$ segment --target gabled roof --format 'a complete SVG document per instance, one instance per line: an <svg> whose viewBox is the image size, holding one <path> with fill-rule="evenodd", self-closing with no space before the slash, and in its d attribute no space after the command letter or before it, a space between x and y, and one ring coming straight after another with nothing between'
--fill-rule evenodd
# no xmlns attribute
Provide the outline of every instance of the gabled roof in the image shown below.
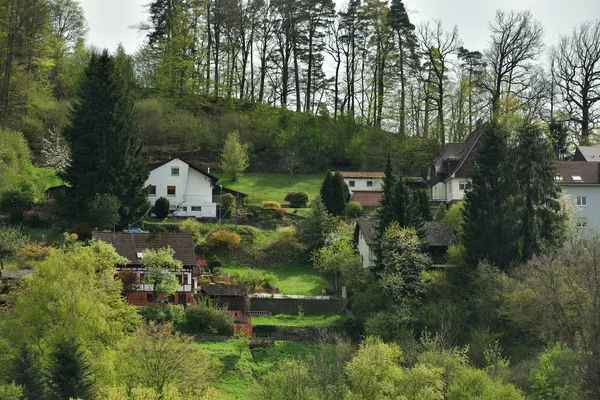
<svg viewBox="0 0 600 400"><path fill-rule="evenodd" d="M366 207L375 207L379 206L382 196L383 191L369 191L367 190L363 191L357 190L353 190L353 196L352 200L357 202Z"/></svg>
<svg viewBox="0 0 600 400"><path fill-rule="evenodd" d="M600 147L588 146L576 146L576 152L574 158L575 161L600 162Z"/></svg>
<svg viewBox="0 0 600 400"><path fill-rule="evenodd" d="M357 229L359 229L362 234L367 245L376 245L378 237L377 226L378 225L377 221L365 220L357 220Z"/></svg>
<svg viewBox="0 0 600 400"><path fill-rule="evenodd" d="M209 296L246 296L248 293L248 288L243 285L238 285L230 284L232 285L224 284L210 284L202 287L201 292L205 293Z"/></svg>
<svg viewBox="0 0 600 400"><path fill-rule="evenodd" d="M199 167L185 160L177 158L154 162L146 165L150 172L174 160L178 160L188 165L192 169L209 178L212 180L213 184L217 182L220 178L210 174L208 172L204 171Z"/></svg>
<svg viewBox="0 0 600 400"><path fill-rule="evenodd" d="M553 164L556 171L555 176L555 182L558 184L600 184L600 163L596 162L580 161L555 161Z"/></svg>
<svg viewBox="0 0 600 400"><path fill-rule="evenodd" d="M448 247L450 244L457 243L457 239L454 231L451 225L444 222L431 221L424 223L424 229L423 242L429 247ZM371 246L377 244L378 236L377 228L378 222L376 221L364 220L357 220L357 228L361 231L367 245Z"/></svg>
<svg viewBox="0 0 600 400"><path fill-rule="evenodd" d="M119 255L128 259L128 265L142 265L142 260L138 257L138 253L142 253L146 249L150 249L157 250L169 247L175 251L174 258L182 261L185 267L190 268L196 265L195 245L191 235L184 233L134 233L112 232L92 232L93 239L102 241L111 244L115 249Z"/></svg>
<svg viewBox="0 0 600 400"><path fill-rule="evenodd" d="M450 224L444 222L433 221L429 222L425 222L424 227L424 235L423 239L424 243L431 247L447 247L452 244L457 242L457 239L454 230Z"/></svg>
<svg viewBox="0 0 600 400"><path fill-rule="evenodd" d="M366 179L373 178L375 179L384 178L385 176L384 172L361 172L343 171L339 171L343 178L362 178Z"/></svg>
<svg viewBox="0 0 600 400"><path fill-rule="evenodd" d="M450 177L464 178L469 177L473 164L473 158L483 132L485 124L478 124L476 128L471 132L464 143L448 143L444 148L441 155L436 158L430 166L428 177L432 185L444 181Z"/></svg>

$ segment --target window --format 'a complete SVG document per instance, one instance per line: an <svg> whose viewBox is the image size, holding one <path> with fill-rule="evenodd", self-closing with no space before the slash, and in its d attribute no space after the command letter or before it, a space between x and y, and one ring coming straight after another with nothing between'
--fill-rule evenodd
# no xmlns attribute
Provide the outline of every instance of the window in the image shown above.
<svg viewBox="0 0 600 400"><path fill-rule="evenodd" d="M151 293L147 293L147 301L152 302L154 301L153 294Z"/></svg>
<svg viewBox="0 0 600 400"><path fill-rule="evenodd" d="M183 283L184 285L188 285L189 283L189 276L186 274L184 274L183 277Z"/></svg>
<svg viewBox="0 0 600 400"><path fill-rule="evenodd" d="M182 275L176 275L176 277L178 281L179 284L181 285L183 281Z"/></svg>
<svg viewBox="0 0 600 400"><path fill-rule="evenodd" d="M367 186L368 187L372 187L373 185L373 181L368 181L366 182Z"/></svg>
<svg viewBox="0 0 600 400"><path fill-rule="evenodd" d="M464 181L460 181L462 182L459 182L459 189L460 191L464 191L467 188L468 182Z"/></svg>
<svg viewBox="0 0 600 400"><path fill-rule="evenodd" d="M351 180L350 182L349 180L349 187L355 187L355 181Z"/></svg>
<svg viewBox="0 0 600 400"><path fill-rule="evenodd" d="M191 211L201 211L201 206L191 206Z"/></svg>
<svg viewBox="0 0 600 400"><path fill-rule="evenodd" d="M587 197L583 196L579 196L575 199L577 199L577 206L584 207L582 206L587 206Z"/></svg>
<svg viewBox="0 0 600 400"><path fill-rule="evenodd" d="M137 254L136 254L138 259L141 260L143 257L143 252L137 252Z"/></svg>
<svg viewBox="0 0 600 400"><path fill-rule="evenodd" d="M183 212L187 212L187 206L183 206L182 209Z"/></svg>
<svg viewBox="0 0 600 400"><path fill-rule="evenodd" d="M576 227L579 228L586 228L587 226L587 220L583 218L576 220Z"/></svg>
<svg viewBox="0 0 600 400"><path fill-rule="evenodd" d="M143 284L144 282L144 273L140 273L139 280L139 282Z"/></svg>
<svg viewBox="0 0 600 400"><path fill-rule="evenodd" d="M173 295L168 295L167 298L167 302L170 303L174 303L175 301L175 296Z"/></svg>
<svg viewBox="0 0 600 400"><path fill-rule="evenodd" d="M180 172L180 167L171 167L171 175L174 176L179 176Z"/></svg>
<svg viewBox="0 0 600 400"><path fill-rule="evenodd" d="M572 177L573 181L582 181L582 177L577 175L573 175Z"/></svg>
<svg viewBox="0 0 600 400"><path fill-rule="evenodd" d="M175 196L176 194L176 186L167 186L167 195L170 196Z"/></svg>
<svg viewBox="0 0 600 400"><path fill-rule="evenodd" d="M556 175L554 178L555 181L562 181L565 179L560 175Z"/></svg>
<svg viewBox="0 0 600 400"><path fill-rule="evenodd" d="M154 185L150 185L149 188L149 194L152 195L156 195L156 186Z"/></svg>

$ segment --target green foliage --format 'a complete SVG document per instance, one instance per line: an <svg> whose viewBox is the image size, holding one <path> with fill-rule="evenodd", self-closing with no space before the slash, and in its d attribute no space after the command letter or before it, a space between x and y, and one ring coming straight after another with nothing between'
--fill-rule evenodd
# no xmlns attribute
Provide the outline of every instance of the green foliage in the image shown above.
<svg viewBox="0 0 600 400"><path fill-rule="evenodd" d="M154 390L161 398L199 398L219 375L221 370L221 364L207 355L192 342L192 338L173 331L173 326L169 324L157 324L151 323L140 327L120 345L119 351L122 360L118 365L118 380L130 390L134 388L145 388ZM184 397L167 397L171 387L175 388L181 393L188 393L191 388L196 396Z"/></svg>
<svg viewBox="0 0 600 400"><path fill-rule="evenodd" d="M310 211L308 215L304 220L300 222L300 235L303 242L312 250L316 249L322 246L328 234L334 230L338 224L336 220L328 211L323 202L319 197L310 202Z"/></svg>
<svg viewBox="0 0 600 400"><path fill-rule="evenodd" d="M0 200L0 211L2 211L10 214L10 223L15 224L22 223L24 211L31 209L34 205L34 194L31 187L22 187L18 189L16 188L7 191L2 194Z"/></svg>
<svg viewBox="0 0 600 400"><path fill-rule="evenodd" d="M421 219L424 221L432 221L433 217L430 207L429 202L429 197L427 189L419 189L414 191L413 195L415 196L417 205L416 206L420 215Z"/></svg>
<svg viewBox="0 0 600 400"><path fill-rule="evenodd" d="M449 387L446 398L450 400L479 399L491 399L524 400L525 398L521 392L513 386L492 379L484 371L471 368L466 368Z"/></svg>
<svg viewBox="0 0 600 400"><path fill-rule="evenodd" d="M22 387L14 383L8 384L0 384L0 398L4 400L19 400L23 398L24 394Z"/></svg>
<svg viewBox="0 0 600 400"><path fill-rule="evenodd" d="M262 204L262 208L268 210L275 210L281 208L281 206L278 202L274 201L263 201Z"/></svg>
<svg viewBox="0 0 600 400"><path fill-rule="evenodd" d="M225 142L221 156L221 168L227 173L232 175L234 181L237 181L239 175L246 170L249 165L248 144L241 144L238 130L229 133Z"/></svg>
<svg viewBox="0 0 600 400"><path fill-rule="evenodd" d="M563 400L585 398L585 366L580 356L570 348L563 344L555 344L549 346L546 350L539 355L538 365L531 372L530 380L531 384L531 398L536 400L540 399L550 399Z"/></svg>
<svg viewBox="0 0 600 400"><path fill-rule="evenodd" d="M14 226L6 226L0 225L0 267L4 268L4 261L6 258L15 256L22 247L28 243L29 239L23 232L22 228Z"/></svg>
<svg viewBox="0 0 600 400"><path fill-rule="evenodd" d="M143 256L142 262L145 268L145 271L143 283L152 285L153 302L157 303L160 294L169 295L174 294L179 286L179 280L175 273L182 270L183 264L180 260L173 258L175 251L170 248L156 250L150 249L146 249L142 252Z"/></svg>
<svg viewBox="0 0 600 400"><path fill-rule="evenodd" d="M234 232L224 230L220 230L214 232L209 235L208 239L208 243L216 249L230 249L241 243L241 239L240 235Z"/></svg>
<svg viewBox="0 0 600 400"><path fill-rule="evenodd" d="M463 234L463 228L464 202L457 202L459 203L452 204L443 217L440 221L450 224L455 231L458 238L462 238Z"/></svg>
<svg viewBox="0 0 600 400"><path fill-rule="evenodd" d="M269 374L265 377L263 386L262 397L266 400L292 399L297 400L316 400L320 399L319 392L314 383L314 378L310 373L308 364L304 361L300 360L288 360L283 362L279 369Z"/></svg>
<svg viewBox="0 0 600 400"><path fill-rule="evenodd" d="M421 243L416 232L413 228L403 228L396 222L392 222L386 230L380 240L381 256L381 283L386 294L391 297L395 304L402 305L418 304L424 291L421 272L429 266L431 262L428 256L421 252Z"/></svg>
<svg viewBox="0 0 600 400"><path fill-rule="evenodd" d="M359 202L355 201L349 201L346 205L345 211L345 215L348 217L352 218L356 218L360 217L363 213L363 207Z"/></svg>
<svg viewBox="0 0 600 400"><path fill-rule="evenodd" d="M101 54L93 53L85 72L79 93L79 101L75 103L69 126L65 130L65 135L70 147L72 158L70 165L63 174L64 179L70 184L70 197L72 209L84 211L86 205L98 193L115 195L119 200L121 205L120 212L121 224L125 225L133 222L149 209L144 186L148 173L145 160L141 155L141 146L132 103L128 92L116 67L114 58L105 51Z"/></svg>
<svg viewBox="0 0 600 400"><path fill-rule="evenodd" d="M157 218L162 219L166 218L169 215L170 211L170 203L168 199L164 197L161 197L156 200L153 211Z"/></svg>
<svg viewBox="0 0 600 400"><path fill-rule="evenodd" d="M86 217L86 221L92 226L100 230L113 229L117 226L120 220L120 216L119 212L121 205L119 199L115 196L111 194L96 194L92 200L87 204Z"/></svg>
<svg viewBox="0 0 600 400"><path fill-rule="evenodd" d="M238 355L238 357L241 357L242 353L249 348L250 340L250 336L244 332L237 332L239 333L235 333L235 334L231 340L233 344L233 346Z"/></svg>
<svg viewBox="0 0 600 400"><path fill-rule="evenodd" d="M90 399L95 397L91 364L87 360L82 347L78 342L76 338L71 336L67 336L58 342L55 349L50 356L50 362L48 370L48 385L51 392L56 399L64 399L73 398Z"/></svg>
<svg viewBox="0 0 600 400"><path fill-rule="evenodd" d="M214 273L215 269L223 267L222 266L222 262L218 256L217 255L213 255L210 259L207 266L212 273L213 271Z"/></svg>
<svg viewBox="0 0 600 400"><path fill-rule="evenodd" d="M233 211L235 211L236 207L236 201L235 197L231 194L227 193L222 196L221 201L221 207L223 211L223 217L226 218L230 218Z"/></svg>
<svg viewBox="0 0 600 400"><path fill-rule="evenodd" d="M283 200L289 202L292 208L304 208L307 206L309 199L308 194L304 192L288 192Z"/></svg>
<svg viewBox="0 0 600 400"><path fill-rule="evenodd" d="M39 355L25 344L22 344L17 355L13 361L10 377L12 381L21 387L23 391L23 396L32 399L43 399L45 394L44 375L39 359ZM0 398L4 398L1 394Z"/></svg>
<svg viewBox="0 0 600 400"><path fill-rule="evenodd" d="M230 316L226 311L215 308L202 303L200 303L194 306L186 308L185 313L185 323L180 328L185 332L191 334L196 334L205 333L216 334L226 336L231 336L234 332L234 326Z"/></svg>
<svg viewBox="0 0 600 400"><path fill-rule="evenodd" d="M172 323L176 325L185 322L184 306L179 305L153 304L153 305L139 308L139 312L141 316L147 323L151 322L160 323Z"/></svg>
<svg viewBox="0 0 600 400"><path fill-rule="evenodd" d="M348 187L343 178L339 172L332 173L328 171L322 185L320 194L323 202L328 212L335 216L340 216L344 215L345 208L349 195Z"/></svg>

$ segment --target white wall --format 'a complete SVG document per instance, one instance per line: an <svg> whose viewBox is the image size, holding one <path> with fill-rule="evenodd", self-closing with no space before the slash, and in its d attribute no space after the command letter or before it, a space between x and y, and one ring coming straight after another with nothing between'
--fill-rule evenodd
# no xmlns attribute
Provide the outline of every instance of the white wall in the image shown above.
<svg viewBox="0 0 600 400"><path fill-rule="evenodd" d="M382 185L382 180L379 178L344 178L345 182L348 186L350 193L353 194L354 190L363 191L381 191L383 186ZM350 181L353 181L355 186L353 187L350 186ZM372 186L368 186L366 182L372 182Z"/></svg>
<svg viewBox="0 0 600 400"><path fill-rule="evenodd" d="M376 262L376 257L373 250L373 246L369 246L366 242L362 233L363 232L359 230L358 250L362 260L363 268L367 268L374 267Z"/></svg>
<svg viewBox="0 0 600 400"><path fill-rule="evenodd" d="M434 185L431 189L431 199L435 201L446 201L447 197L446 196L446 184L443 182L439 182L438 184Z"/></svg>
<svg viewBox="0 0 600 400"><path fill-rule="evenodd" d="M586 221L586 230L595 230L596 232L600 232L600 185L583 185L579 184L571 185L566 185L562 184L561 186L564 192L568 194L572 198L575 205L576 213L575 217ZM576 197L586 197L587 206L576 206Z"/></svg>
<svg viewBox="0 0 600 400"><path fill-rule="evenodd" d="M156 186L156 195L149 195L148 200L154 205L155 201L160 197L165 197L169 200L174 216L207 217L217 217L217 204L213 203L212 190L213 190L212 183L210 178L189 167L189 165L183 161L176 158L150 172L150 176L146 182L146 186L152 185ZM176 195L168 195L167 190L168 186L176 186ZM179 167L179 176L171 175L171 167ZM201 207L200 211L193 211L191 207Z"/></svg>
<svg viewBox="0 0 600 400"><path fill-rule="evenodd" d="M187 276L187 284L178 287L177 292L191 292L193 289L193 284L192 273L190 270L176 273L176 275L183 275ZM140 284L137 291L153 291L153 284ZM138 270L137 273L141 283L142 281L141 274L143 274L145 270ZM185 280L182 281L185 282Z"/></svg>

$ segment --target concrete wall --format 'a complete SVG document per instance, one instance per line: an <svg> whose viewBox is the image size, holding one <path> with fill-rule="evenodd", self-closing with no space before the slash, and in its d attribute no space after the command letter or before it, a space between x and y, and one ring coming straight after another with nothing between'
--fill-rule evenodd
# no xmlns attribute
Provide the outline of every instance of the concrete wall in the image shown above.
<svg viewBox="0 0 600 400"><path fill-rule="evenodd" d="M253 294L249 296L250 298L250 311L266 311L275 314L297 314L299 306L302 306L304 314L316 314L341 313L345 311L346 307L346 300L341 298L325 296L293 296L281 295L259 294Z"/></svg>
<svg viewBox="0 0 600 400"><path fill-rule="evenodd" d="M212 193L213 189L212 182L210 178L189 167L189 165L183 161L176 158L150 172L150 176L146 182L146 186L152 185L156 186L156 195L149 195L148 200L154 205L155 201L160 197L165 197L169 199L174 216L189 217L202 217L213 218L217 216L216 210L218 206L213 203L213 198ZM175 186L176 190L175 195L168 195L167 190L168 186ZM179 175L172 175L171 167L179 167ZM192 207L200 207L200 210L192 210Z"/></svg>
<svg viewBox="0 0 600 400"><path fill-rule="evenodd" d="M561 187L572 199L575 205L576 213L575 215L581 224L585 223L585 225L580 228L588 231L593 230L600 233L600 185L595 185L573 184L575 185L562 184ZM576 197L586 197L586 206L576 206Z"/></svg>

